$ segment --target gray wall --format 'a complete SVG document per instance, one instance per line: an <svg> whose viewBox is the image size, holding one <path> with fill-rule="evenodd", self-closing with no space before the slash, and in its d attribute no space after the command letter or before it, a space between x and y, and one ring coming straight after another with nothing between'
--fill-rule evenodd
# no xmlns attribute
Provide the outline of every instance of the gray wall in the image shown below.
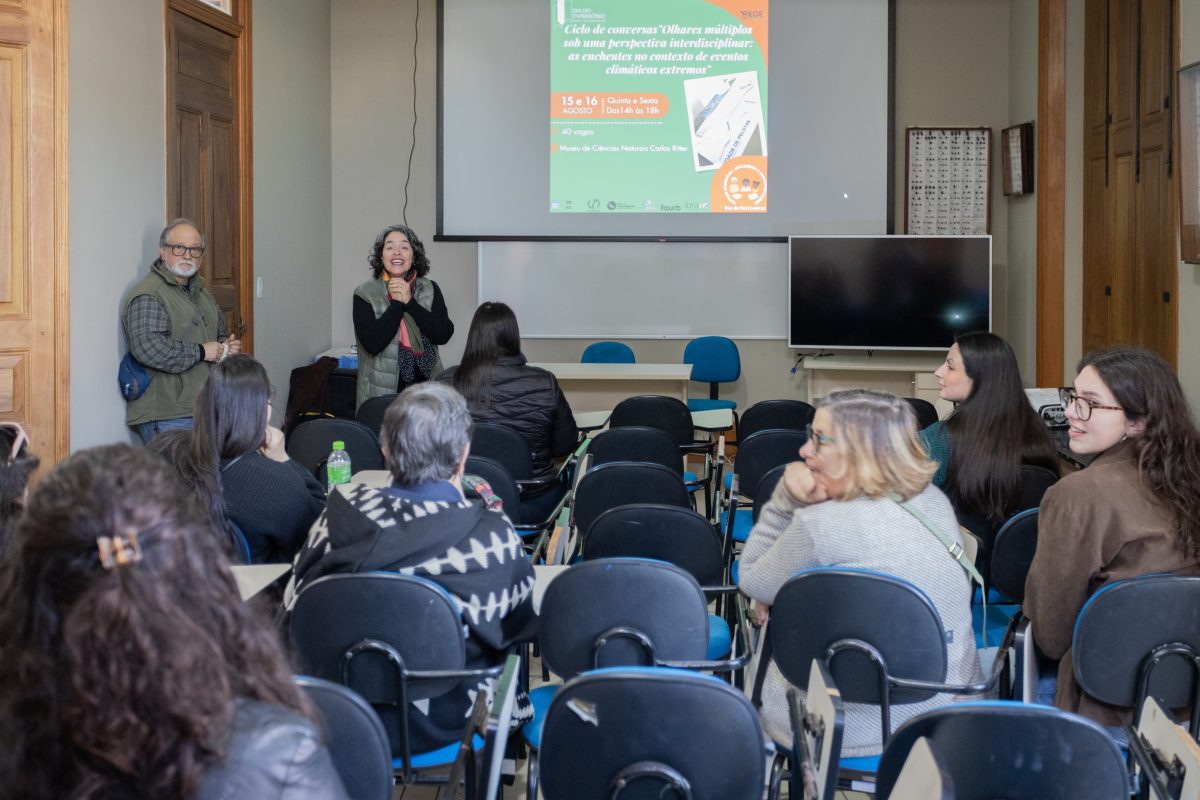
<svg viewBox="0 0 1200 800"><path fill-rule="evenodd" d="M120 300L156 255L156 239L165 219L165 52L163 4L136 0L71 0L69 7L70 133L71 449L135 438L124 426L124 404L116 389L115 369L126 347L119 319ZM330 345L330 141L329 0L257 0L254 4L253 70L255 273L264 279L264 297L255 302L256 355L266 364L279 393L277 421L287 394L288 371Z"/></svg>
<svg viewBox="0 0 1200 800"><path fill-rule="evenodd" d="M332 5L333 193L332 341L337 345L353 342L350 294L366 275L365 256L376 232L400 216L413 118L411 97L414 0L340 0ZM897 12L897 141L906 125L990 125L997 132L1008 123L1009 9L1007 0L899 0ZM433 276L442 288L458 330L442 354L447 365L458 362L477 298L476 249L472 244L430 242L435 223L436 29L432 2L421 2L418 44L416 148L409 194L408 222L425 238L433 264ZM793 353L781 341L739 341L743 362L743 379L723 392L743 406L760 398L797 396L804 391L804 372L792 375ZM1005 327L1004 266L1007 256L1008 212L1000 192L998 164L994 172L993 228L998 287L997 328ZM531 360L576 361L589 340L530 340L523 345ZM629 341L640 361L679 361L684 341ZM897 166L903 176L903 149L899 149Z"/></svg>
<svg viewBox="0 0 1200 800"><path fill-rule="evenodd" d="M255 0L253 7L254 272L263 285L263 296L254 301L255 355L264 363L277 393L274 421L280 424L288 393L289 370L310 361L313 354L329 348L332 241L331 237L330 34L330 0Z"/></svg>
<svg viewBox="0 0 1200 800"><path fill-rule="evenodd" d="M117 390L116 369L126 346L118 317L122 295L144 272L154 253L165 213L165 70L163 6L143 0L71 0L69 6L69 195L71 390L71 448L75 449L131 438L124 424L125 405Z"/></svg>

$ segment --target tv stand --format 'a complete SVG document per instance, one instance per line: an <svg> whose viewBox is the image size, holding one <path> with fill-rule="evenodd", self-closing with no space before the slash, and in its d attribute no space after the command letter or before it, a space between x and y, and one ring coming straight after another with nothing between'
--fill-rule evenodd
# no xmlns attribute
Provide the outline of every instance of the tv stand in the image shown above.
<svg viewBox="0 0 1200 800"><path fill-rule="evenodd" d="M952 408L952 404L940 399L935 372L944 361L944 355L936 353L876 352L872 354L841 354L805 361L805 367L809 373L808 390L808 402L815 404L817 400L834 391L845 389L863 388L887 391L902 397L916 397L933 403L942 419Z"/></svg>

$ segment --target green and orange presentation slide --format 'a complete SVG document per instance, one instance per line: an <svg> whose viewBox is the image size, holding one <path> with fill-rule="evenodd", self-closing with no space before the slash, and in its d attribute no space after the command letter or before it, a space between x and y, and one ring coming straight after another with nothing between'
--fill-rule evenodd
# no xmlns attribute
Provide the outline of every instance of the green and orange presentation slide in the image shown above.
<svg viewBox="0 0 1200 800"><path fill-rule="evenodd" d="M551 0L550 95L550 211L560 213L762 213L768 209L767 62L769 0Z"/></svg>

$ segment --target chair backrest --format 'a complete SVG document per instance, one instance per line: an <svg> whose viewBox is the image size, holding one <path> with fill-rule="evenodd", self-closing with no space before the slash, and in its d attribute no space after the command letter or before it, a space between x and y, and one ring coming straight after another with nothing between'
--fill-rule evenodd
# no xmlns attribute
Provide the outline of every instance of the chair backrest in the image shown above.
<svg viewBox="0 0 1200 800"><path fill-rule="evenodd" d="M762 430L777 429L805 430L812 421L815 414L815 407L803 401L788 399L762 400L751 406L741 414L737 424L738 439L742 440Z"/></svg>
<svg viewBox="0 0 1200 800"><path fill-rule="evenodd" d="M619 506L601 513L591 525L583 542L583 559L588 560L617 557L636 557L665 561L685 569L700 585L709 586L721 584L723 575L722 542L712 524L699 513L689 508L650 503Z"/></svg>
<svg viewBox="0 0 1200 800"><path fill-rule="evenodd" d="M572 517L576 530L585 537L593 522L602 512L618 506L639 503L657 503L690 507L690 500L681 475L659 464L639 462L616 462L601 465L588 470L580 479L574 490L572 505Z"/></svg>
<svg viewBox="0 0 1200 800"><path fill-rule="evenodd" d="M1036 550L1039 508L1029 508L1010 517L997 531L989 558L990 577L987 586L996 589L1019 603L1023 601L1025 582Z"/></svg>
<svg viewBox="0 0 1200 800"><path fill-rule="evenodd" d="M805 431L773 429L758 432L739 442L734 464L734 471L738 478L740 494L749 497L756 497L758 484L768 472L775 468L800 459L799 450L807 440Z"/></svg>
<svg viewBox="0 0 1200 800"><path fill-rule="evenodd" d="M1060 475L1044 467L1033 465L1021 465L1020 470L1020 496L1018 502L1019 507L1013 512L1039 507L1045 492L1059 480Z"/></svg>
<svg viewBox="0 0 1200 800"><path fill-rule="evenodd" d="M911 405L915 413L916 417L918 430L921 430L939 421L939 417L935 406L930 402L923 399L912 397L902 398Z"/></svg>
<svg viewBox="0 0 1200 800"><path fill-rule="evenodd" d="M473 427L470 454L493 459L505 467L515 481L526 480L532 477L533 473L531 447L522 435L511 428L496 423L476 423Z"/></svg>
<svg viewBox="0 0 1200 800"><path fill-rule="evenodd" d="M306 693L317 708L323 723L332 760L348 796L357 800L390 800L392 792L393 777L391 749L386 732L377 714L363 698L349 688L333 682L313 677L297 677L296 682Z"/></svg>
<svg viewBox="0 0 1200 800"><path fill-rule="evenodd" d="M589 344L584 350L580 359L581 363L636 363L635 354L629 346L621 342L615 341L599 341Z"/></svg>
<svg viewBox="0 0 1200 800"><path fill-rule="evenodd" d="M290 634L297 660L303 672L351 687L373 707L386 729L393 754L403 760L405 781L410 777L412 746L409 717L411 703L443 696L461 682L465 661L465 639L461 616L454 600L440 586L422 578L375 572L321 577L304 588L297 597L290 621ZM447 672L457 677L410 677L410 672Z"/></svg>
<svg viewBox="0 0 1200 800"><path fill-rule="evenodd" d="M691 381L714 383L736 381L740 376L740 355L736 344L729 338L718 336L707 336L691 340L686 346L683 355L683 362L692 365Z"/></svg>
<svg viewBox="0 0 1200 800"><path fill-rule="evenodd" d="M547 711L540 749L540 787L547 800L610 798L690 797L694 800L756 800L762 796L765 775L764 738L755 711L743 693L715 677L680 670L612 668L595 671L569 681L556 694ZM668 790L673 781L690 786L690 795Z"/></svg>
<svg viewBox="0 0 1200 800"><path fill-rule="evenodd" d="M385 469L385 464L377 436L366 426L354 420L331 418L311 418L296 426L287 439L286 450L289 456L299 464L321 479L324 463L331 453L333 441L344 441L346 453L350 456L352 471Z"/></svg>
<svg viewBox="0 0 1200 800"><path fill-rule="evenodd" d="M928 597L914 585L895 576L866 570L839 568L815 568L800 572L781 586L771 610L770 632L773 657L784 677L794 685L806 685L813 659L825 661L844 701L878 704L882 701L878 670L861 652L843 651L830 660L826 651L837 641L852 639L867 643L881 654L890 676L938 683L946 681L947 655L945 632L939 614ZM894 689L889 696L892 704L914 703L933 697L933 691Z"/></svg>
<svg viewBox="0 0 1200 800"><path fill-rule="evenodd" d="M678 445L674 439L662 429L643 426L623 426L603 430L590 440L587 451L593 465L623 461L658 463L683 476L683 461Z"/></svg>
<svg viewBox="0 0 1200 800"><path fill-rule="evenodd" d="M771 469L759 479L756 489L752 497L753 505L751 509L752 521L757 522L761 510L769 501L778 483L782 478L788 464L782 464Z"/></svg>
<svg viewBox="0 0 1200 800"><path fill-rule="evenodd" d="M493 459L473 454L468 457L464 472L469 475L475 475L485 480L502 503L504 512L512 521L519 522L521 518L521 506L518 486L508 470L499 462Z"/></svg>
<svg viewBox="0 0 1200 800"><path fill-rule="evenodd" d="M707 654L709 631L707 601L697 581L681 568L661 561L626 558L609 558L577 563L557 576L547 587L541 606L539 643L544 664L557 675L567 678L598 666L648 666L665 661L702 661ZM642 641L650 643L654 653L648 652Z"/></svg>
<svg viewBox="0 0 1200 800"><path fill-rule="evenodd" d="M641 395L627 398L618 403L609 419L610 428L629 426L642 426L658 428L668 433L678 445L690 444L693 440L693 420L686 404L677 398L660 395Z"/></svg>
<svg viewBox="0 0 1200 800"><path fill-rule="evenodd" d="M1139 686L1139 673L1157 648L1176 643L1192 654L1162 657L1148 677L1148 693L1168 709L1192 705L1194 681L1200 680L1192 666L1195 652L1200 652L1200 577L1154 575L1109 584L1095 593L1082 608L1076 622L1072 645L1075 678L1083 691L1102 702L1125 708L1139 708L1143 699Z"/></svg>
<svg viewBox="0 0 1200 800"><path fill-rule="evenodd" d="M891 737L881 757L877 774L877 797L888 799L905 761L916 740L924 736L935 747L939 761L953 779L956 800L990 800L999 796L1012 800L1118 800L1129 797L1128 780L1124 760L1116 744L1104 729L1086 718L1046 706L1006 702L987 701L952 704L907 720Z"/></svg>
<svg viewBox="0 0 1200 800"><path fill-rule="evenodd" d="M395 393L368 398L357 408L355 417L357 421L365 425L375 433L378 438L380 434L382 422L387 409L399 395Z"/></svg>

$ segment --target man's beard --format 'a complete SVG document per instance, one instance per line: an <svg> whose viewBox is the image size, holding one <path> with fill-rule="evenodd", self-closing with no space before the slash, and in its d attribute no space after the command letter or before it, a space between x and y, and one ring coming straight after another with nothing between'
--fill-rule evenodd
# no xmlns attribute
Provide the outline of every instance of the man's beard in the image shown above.
<svg viewBox="0 0 1200 800"><path fill-rule="evenodd" d="M172 265L167 266L170 272L180 278L189 278L197 272L198 264L190 261L182 260Z"/></svg>

